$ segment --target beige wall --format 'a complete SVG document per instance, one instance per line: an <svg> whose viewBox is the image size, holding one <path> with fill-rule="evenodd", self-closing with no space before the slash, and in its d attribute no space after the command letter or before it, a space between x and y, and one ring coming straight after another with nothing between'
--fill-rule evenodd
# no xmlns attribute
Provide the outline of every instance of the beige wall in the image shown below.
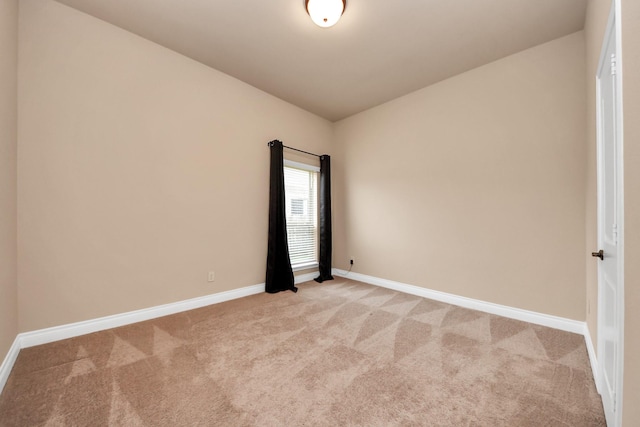
<svg viewBox="0 0 640 427"><path fill-rule="evenodd" d="M623 69L623 110L624 130L625 236L624 246L625 256L625 332L623 412L623 425L628 426L637 425L640 418L640 328L640 261L640 199L640 36L640 3L636 0L621 0L622 53Z"/></svg>
<svg viewBox="0 0 640 427"><path fill-rule="evenodd" d="M0 189L0 364L14 340L18 329L16 254L17 249L16 218L16 161L17 139L17 60L18 34L18 0L0 0Z"/></svg>
<svg viewBox="0 0 640 427"><path fill-rule="evenodd" d="M353 271L496 303L579 320L585 319L585 217L585 86L583 33L578 33L535 47L431 86L342 121L336 124L337 172L344 186L338 194L337 235L346 237L335 244L334 264L346 269L349 255L356 258Z"/></svg>
<svg viewBox="0 0 640 427"><path fill-rule="evenodd" d="M18 193L19 273L19 329L25 331L129 311L264 282L266 258L269 150L265 144L274 137L305 150L330 153L331 123L171 51L53 1L22 0L20 16ZM214 284L206 282L208 270L217 272Z"/></svg>

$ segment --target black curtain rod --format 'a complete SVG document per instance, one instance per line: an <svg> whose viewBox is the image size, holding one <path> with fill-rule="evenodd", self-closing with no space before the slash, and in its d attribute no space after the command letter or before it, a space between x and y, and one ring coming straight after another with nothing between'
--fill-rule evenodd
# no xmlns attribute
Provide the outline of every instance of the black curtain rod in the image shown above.
<svg viewBox="0 0 640 427"><path fill-rule="evenodd" d="M321 159L322 155L319 155L309 152L295 148L283 145L283 148L285 148L299 152L314 156L315 156ZM272 141L267 144L268 146L272 146L273 145L273 141Z"/></svg>
<svg viewBox="0 0 640 427"><path fill-rule="evenodd" d="M288 149L303 153L314 156L319 157L319 158L323 156L319 155L313 153L298 149L292 147L286 146L283 145L283 147Z"/></svg>

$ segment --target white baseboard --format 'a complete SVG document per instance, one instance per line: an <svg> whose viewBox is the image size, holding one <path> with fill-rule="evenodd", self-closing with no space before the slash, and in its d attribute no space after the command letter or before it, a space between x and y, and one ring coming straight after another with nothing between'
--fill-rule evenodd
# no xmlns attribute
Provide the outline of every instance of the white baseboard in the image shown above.
<svg viewBox="0 0 640 427"><path fill-rule="evenodd" d="M181 301L133 311L89 320L18 334L21 349L87 334L169 315L243 297L264 292L264 284L260 284Z"/></svg>
<svg viewBox="0 0 640 427"><path fill-rule="evenodd" d="M317 277L319 273L316 271L317 272L313 272L299 275L294 277L295 280L295 284L299 284L305 282L310 281Z"/></svg>
<svg viewBox="0 0 640 427"><path fill-rule="evenodd" d="M21 349L20 344L20 340L17 336L0 366L0 393L1 393L7 381L11 371Z"/></svg>
<svg viewBox="0 0 640 427"><path fill-rule="evenodd" d="M38 330L18 334L0 367L0 393L2 391L19 353L20 349L48 343L139 322L178 313L260 293L265 292L265 283L260 284L167 304L104 317ZM295 284L306 282L314 279L318 275L317 271L295 276Z"/></svg>
<svg viewBox="0 0 640 427"><path fill-rule="evenodd" d="M178 313L260 293L265 291L265 284L260 284L181 301L129 312L48 328L19 334L21 347L25 348L48 343L60 340L143 321ZM309 273L295 276L295 284L312 280L318 273Z"/></svg>
<svg viewBox="0 0 640 427"><path fill-rule="evenodd" d="M335 275L374 285L446 303L501 316L578 334L583 335L585 331L585 322L578 321L516 308L511 307L478 300L407 284L357 273L344 271L344 270L333 269L332 272Z"/></svg>

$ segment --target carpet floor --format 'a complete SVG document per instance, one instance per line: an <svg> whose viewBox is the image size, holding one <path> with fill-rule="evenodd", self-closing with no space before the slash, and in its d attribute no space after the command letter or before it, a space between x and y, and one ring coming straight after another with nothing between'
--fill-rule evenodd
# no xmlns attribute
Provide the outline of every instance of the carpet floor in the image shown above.
<svg viewBox="0 0 640 427"><path fill-rule="evenodd" d="M605 426L604 413L595 387L583 336L462 308L345 279L318 284L312 282L299 285L299 293L261 294L165 317L21 350L0 400L0 426L344 426Z"/></svg>

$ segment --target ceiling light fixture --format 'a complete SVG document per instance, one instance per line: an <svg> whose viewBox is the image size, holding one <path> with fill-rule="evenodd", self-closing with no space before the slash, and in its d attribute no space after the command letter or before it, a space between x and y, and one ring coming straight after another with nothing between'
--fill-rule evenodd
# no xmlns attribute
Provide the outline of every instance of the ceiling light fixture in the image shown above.
<svg viewBox="0 0 640 427"><path fill-rule="evenodd" d="M314 23L321 27L327 28L336 24L342 15L346 6L346 0L305 0L305 7L307 11Z"/></svg>

